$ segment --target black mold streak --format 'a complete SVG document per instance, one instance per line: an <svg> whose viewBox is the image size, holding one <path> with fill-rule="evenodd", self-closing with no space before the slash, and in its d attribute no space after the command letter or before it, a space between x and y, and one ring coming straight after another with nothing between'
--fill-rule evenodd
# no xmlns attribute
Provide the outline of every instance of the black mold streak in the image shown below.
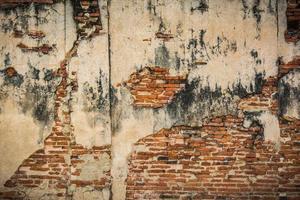
<svg viewBox="0 0 300 200"><path fill-rule="evenodd" d="M229 105L231 101L222 93L221 88L217 85L213 88L207 85L203 85L201 79L195 79L190 82L186 84L185 90L178 94L174 100L168 105L167 104L166 110L170 116L174 120L178 120L174 123L178 125L181 124L190 124L193 119L198 119L199 117L204 118L213 115L217 115L221 112L229 113L235 109L228 108L233 105ZM230 96L228 97L232 100Z"/></svg>
<svg viewBox="0 0 300 200"><path fill-rule="evenodd" d="M269 0L268 5L268 9L269 13L274 14L275 14L275 11L273 5L272 7L272 2L274 1L270 0ZM276 0L276 1L277 1L278 0Z"/></svg>
<svg viewBox="0 0 300 200"><path fill-rule="evenodd" d="M108 81L105 75L100 68L99 72L99 76L96 81L97 86L95 87L97 88L90 86L91 85L87 82L85 82L83 86L83 94L85 98L85 104L84 102L85 108L85 110L88 112L99 112L104 113L106 112L108 107L109 107L109 93L105 94L103 88L103 82L108 82Z"/></svg>
<svg viewBox="0 0 300 200"><path fill-rule="evenodd" d="M279 107L279 115L282 116L287 112L287 108L290 104L290 101L288 100L291 94L290 88L291 89L289 84L284 82L283 80L280 80L278 85L279 85L278 99Z"/></svg>
<svg viewBox="0 0 300 200"><path fill-rule="evenodd" d="M204 29L200 30L199 41L199 43L202 49L203 48L205 51L206 55L209 60L210 60L210 57L207 51L207 50L204 40L204 36L206 32L206 30L202 30Z"/></svg>
<svg viewBox="0 0 300 200"><path fill-rule="evenodd" d="M166 26L163 21L161 17L160 20L160 22L158 30L158 32L165 32L166 30Z"/></svg>
<svg viewBox="0 0 300 200"><path fill-rule="evenodd" d="M12 31L13 23L14 22L10 19L7 20L9 21L4 21L1 26L1 30L2 29L4 33L8 33L8 32Z"/></svg>
<svg viewBox="0 0 300 200"><path fill-rule="evenodd" d="M39 80L40 79L39 74L40 74L40 70L36 68L29 63L28 62L29 69L30 77L35 80Z"/></svg>
<svg viewBox="0 0 300 200"><path fill-rule="evenodd" d="M7 67L6 69L0 70L0 76L3 76L4 78L4 83L2 84L7 85L12 85L16 87L20 87L24 81L24 78L22 74L19 74L16 70L15 73L13 75L9 75L7 72Z"/></svg>
<svg viewBox="0 0 300 200"><path fill-rule="evenodd" d="M6 67L11 66L12 62L11 64L10 54L8 53L5 54L4 65Z"/></svg>
<svg viewBox="0 0 300 200"><path fill-rule="evenodd" d="M236 105L236 100L242 98L247 97L252 94L260 93L265 82L265 72L259 73L255 72L255 78L253 82L249 87L243 86L240 80L228 87L226 91L222 91L221 87L217 84L212 87L208 85L208 80L205 82L199 78L194 79L187 83L184 90L178 94L177 94L175 98L171 103L167 105L166 110L167 112L173 120L177 120L174 124L190 124L193 119L196 119L208 117L229 114L236 114L237 110Z"/></svg>
<svg viewBox="0 0 300 200"><path fill-rule="evenodd" d="M293 81L289 82L289 78L288 80L286 75L285 77L281 78L278 85L278 93L279 111L279 115L282 116L286 114L287 114L288 108L288 107L296 105L293 103L295 102L299 102L300 96L300 88L299 90L300 85L295 85L295 83ZM292 71L287 75L290 76L296 76L300 74L300 70L298 69ZM298 103L297 107L298 105L298 116L300 116L300 106Z"/></svg>
<svg viewBox="0 0 300 200"><path fill-rule="evenodd" d="M208 1L206 0L198 0L198 5L195 7L191 7L191 12L198 11L202 12L200 13L203 14L205 12L207 12L209 8L208 3Z"/></svg>
<svg viewBox="0 0 300 200"><path fill-rule="evenodd" d="M104 111L107 109L109 102L109 98L108 94L104 94L103 87L103 82L108 82L108 81L105 75L100 68L99 73L99 77L97 81L97 85L98 85L97 89L98 93L97 106L98 110L103 112Z"/></svg>
<svg viewBox="0 0 300 200"><path fill-rule="evenodd" d="M205 36L206 30L200 30L199 34L199 38L193 38L193 29L192 32L192 37L189 41L187 48L189 50L191 57L191 64L189 64L189 66L194 67L194 62L198 59L196 58L201 58L203 62L204 61L211 60L211 56L209 55L218 56L222 55L227 56L229 52L231 52L235 53L237 50L237 42L234 40L231 41L222 35L222 36L217 36L215 45L209 45L211 44L205 42Z"/></svg>
<svg viewBox="0 0 300 200"><path fill-rule="evenodd" d="M247 6L247 1L246 0L242 0L242 6L243 6L242 10L244 13L243 19L247 19L246 18L249 13L248 8L249 10L248 4Z"/></svg>
<svg viewBox="0 0 300 200"><path fill-rule="evenodd" d="M170 61L169 61L170 59L169 52L164 43L162 43L164 44L159 47L155 49L155 64L156 66L169 67L170 65Z"/></svg>
<svg viewBox="0 0 300 200"><path fill-rule="evenodd" d="M263 86L265 83L266 82L265 77L265 72L260 73L256 72L255 73L255 81L254 79L255 89L252 91L251 92L257 93L255 94L261 93Z"/></svg>
<svg viewBox="0 0 300 200"><path fill-rule="evenodd" d="M252 57L256 64L257 65L262 64L261 58L260 60L258 57L258 52L254 49L252 49L250 53L251 57Z"/></svg>
<svg viewBox="0 0 300 200"><path fill-rule="evenodd" d="M175 68L178 72L180 70L181 60L179 56L178 58L178 52L175 52Z"/></svg>
<svg viewBox="0 0 300 200"><path fill-rule="evenodd" d="M52 79L48 81L44 82L39 82L39 75L40 71L29 63L28 64L29 68L25 75L20 74L11 67L1 70L0 74L3 75L3 79L4 81L2 85L0 85L0 92L1 94L0 99L3 100L8 97L8 95L11 91L11 87L8 87L11 85L15 87L15 93L23 98L14 99L19 106L24 114L30 113L35 121L40 127L40 137L39 142L42 142L44 130L48 123L49 125L53 119L54 107L53 108L54 103L53 102L56 89L57 83L56 79ZM9 74L6 73L9 72Z"/></svg>
<svg viewBox="0 0 300 200"><path fill-rule="evenodd" d="M152 12L154 16L157 16L156 10L156 6L152 4L152 0L148 0L147 3L147 9L151 14Z"/></svg>
<svg viewBox="0 0 300 200"><path fill-rule="evenodd" d="M252 49L250 53L253 58L256 59L258 56L258 52L254 49Z"/></svg>
<svg viewBox="0 0 300 200"><path fill-rule="evenodd" d="M261 20L261 12L263 12L263 10L259 9L260 4L260 0L255 0L254 5L252 9L253 16L255 17L257 25L257 29L260 30L260 27L259 27Z"/></svg>
<svg viewBox="0 0 300 200"><path fill-rule="evenodd" d="M54 79L54 73L52 69L43 69L44 75L44 80L46 81L50 81Z"/></svg>

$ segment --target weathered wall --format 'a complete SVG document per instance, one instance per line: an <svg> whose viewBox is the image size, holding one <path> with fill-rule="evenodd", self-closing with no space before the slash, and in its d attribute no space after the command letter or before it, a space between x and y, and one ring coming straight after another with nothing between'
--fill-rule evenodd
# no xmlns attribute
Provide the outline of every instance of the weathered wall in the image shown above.
<svg viewBox="0 0 300 200"><path fill-rule="evenodd" d="M111 139L109 108L109 86L108 77L109 71L107 6L106 2L90 1L65 1L54 2L33 1L36 3L15 1L15 3L1 3L1 30L2 49L1 53L3 64L1 71L1 123L5 123L1 128L1 150L7 153L1 157L1 198L24 199L89 199L93 198L102 199L109 199L111 195L110 191L111 179L110 171L111 159L110 147Z"/></svg>
<svg viewBox="0 0 300 200"><path fill-rule="evenodd" d="M0 38L1 42L0 59L0 142L0 197L6 199L163 199L272 198L299 199L299 119L300 115L299 78L300 53L299 42L299 0L218 0L88 0L61 1L57 0L34 0L18 1L0 1Z"/></svg>

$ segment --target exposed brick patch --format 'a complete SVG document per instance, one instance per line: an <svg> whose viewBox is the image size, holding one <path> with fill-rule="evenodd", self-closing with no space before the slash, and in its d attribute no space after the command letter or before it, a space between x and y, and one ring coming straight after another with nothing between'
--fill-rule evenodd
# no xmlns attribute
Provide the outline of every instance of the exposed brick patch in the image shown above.
<svg viewBox="0 0 300 200"><path fill-rule="evenodd" d="M73 0L72 3L73 3L74 13L74 19L77 25L77 32L80 37L91 37L95 35L98 35L100 30L102 30L101 18L99 5L98 4L98 0L93 0L89 1L85 0Z"/></svg>
<svg viewBox="0 0 300 200"><path fill-rule="evenodd" d="M24 34L24 32L23 31L14 29L13 36L16 38L22 38Z"/></svg>
<svg viewBox="0 0 300 200"><path fill-rule="evenodd" d="M300 37L300 1L298 0L287 0L287 8L286 12L287 20L287 29L285 33L285 40L288 42L295 42L299 41Z"/></svg>
<svg viewBox="0 0 300 200"><path fill-rule="evenodd" d="M278 103L277 99L274 94L276 94L278 89L277 86L278 81L277 77L269 77L266 81L262 88L262 89L261 93L251 96L247 98L244 98L239 101L238 108L243 111L270 111L274 114L277 115L278 109Z"/></svg>
<svg viewBox="0 0 300 200"><path fill-rule="evenodd" d="M156 38L161 39L164 41L168 41L174 38L174 35L170 33L157 32L156 35L155 33Z"/></svg>
<svg viewBox="0 0 300 200"><path fill-rule="evenodd" d="M33 39L41 39L45 37L46 36L44 32L43 31L35 30L28 31L27 33L22 31L23 30L18 30L14 29L13 36L17 38L22 38L25 34L27 35Z"/></svg>
<svg viewBox="0 0 300 200"><path fill-rule="evenodd" d="M286 63L279 63L279 78L280 78L287 74L292 70L296 69L300 69L300 56L295 56L293 60L285 64Z"/></svg>
<svg viewBox="0 0 300 200"><path fill-rule="evenodd" d="M132 95L134 99L133 105L140 107L159 108L171 102L177 93L184 89L186 81L186 76L173 76L169 74L169 69L156 66L157 67L146 67L137 72L130 75L130 79L125 82L126 85Z"/></svg>
<svg viewBox="0 0 300 200"><path fill-rule="evenodd" d="M272 143L264 141L261 136L262 128L256 125L246 128L242 127L243 118L232 116L225 116L212 119L199 128L194 128L182 126L165 129L144 138L135 143L129 162L129 173L127 179L127 188L126 199L161 199L165 198L176 199L223 199L227 198L248 199L278 199L279 195L284 195L291 199L296 199L300 197L300 191L298 187L300 183L299 143L300 139L299 134L300 120L295 119L290 122L280 122L281 136L286 142L281 142L281 149L277 154Z"/></svg>
<svg viewBox="0 0 300 200"><path fill-rule="evenodd" d="M20 43L16 46L18 47L24 52L37 52L45 54L50 54L48 53L54 50L54 47L47 44L42 44L44 45L34 47L30 47L22 43Z"/></svg>
<svg viewBox="0 0 300 200"><path fill-rule="evenodd" d="M16 75L17 73L17 72L13 67L9 67L5 69L5 73L8 77L12 77Z"/></svg>
<svg viewBox="0 0 300 200"><path fill-rule="evenodd" d="M282 61L279 61L278 72L278 77L273 76L268 78L262 88L262 89L261 93L253 95L247 98L242 99L239 101L238 108L243 111L267 111L267 110L271 111L274 115L278 115L278 99L276 96L278 92L278 83L279 79L280 79L291 71L295 69L299 69L300 67L300 56L296 56L293 60L287 63L283 63Z"/></svg>
<svg viewBox="0 0 300 200"><path fill-rule="evenodd" d="M30 31L26 34L29 36L34 39L41 39L45 37L46 36L44 32L35 30L31 30L33 31Z"/></svg>

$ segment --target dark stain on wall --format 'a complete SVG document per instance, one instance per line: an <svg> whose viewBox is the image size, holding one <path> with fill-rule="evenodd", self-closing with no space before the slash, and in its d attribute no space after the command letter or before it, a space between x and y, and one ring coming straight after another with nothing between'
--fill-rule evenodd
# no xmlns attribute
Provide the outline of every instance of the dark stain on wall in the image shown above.
<svg viewBox="0 0 300 200"><path fill-rule="evenodd" d="M24 79L23 75L18 73L13 67L8 67L0 71L0 76L3 76L4 80L3 86L4 85L12 85L18 87L20 87L24 81Z"/></svg>
<svg viewBox="0 0 300 200"><path fill-rule="evenodd" d="M209 7L208 0L198 0L198 5L193 7L192 5L191 10L191 12L198 11L200 11L203 15L203 13L208 11Z"/></svg>
<svg viewBox="0 0 300 200"><path fill-rule="evenodd" d="M44 68L43 70L44 76L43 80L48 81L50 81L54 79L55 78L54 71L51 69L46 69Z"/></svg>
<svg viewBox="0 0 300 200"><path fill-rule="evenodd" d="M168 113L173 120L177 120L175 124L188 124L192 123L195 119L204 118L208 116L219 115L224 113L222 112L228 113L236 110L229 108L232 101L232 97L230 95L226 96L226 95L222 93L221 88L217 85L213 87L206 85L204 81L200 79L195 79L186 84L185 90L178 94L176 97L166 108Z"/></svg>
<svg viewBox="0 0 300 200"><path fill-rule="evenodd" d="M295 105L295 102L299 102L300 98L300 84L296 85L290 78L293 76L297 78L300 74L300 69L296 69L292 71L287 75L278 81L278 94L279 110L279 114L280 116L284 116L286 113L287 115L288 107L291 107L298 106L298 116L300 116L300 105Z"/></svg>
<svg viewBox="0 0 300 200"><path fill-rule="evenodd" d="M4 63L4 67L6 67L11 66L12 62L11 64L10 53L6 53L5 56Z"/></svg>
<svg viewBox="0 0 300 200"><path fill-rule="evenodd" d="M195 63L197 63L200 59L202 62L211 60L213 56L228 56L229 53L233 53L237 52L237 42L234 40L230 40L222 34L219 36L217 36L216 40L213 44L209 44L211 43L205 41L205 38L206 30L200 30L198 34L199 35L194 36L194 32L192 29L192 35L188 42L187 49L190 54L190 58L189 65L191 67L195 67Z"/></svg>
<svg viewBox="0 0 300 200"><path fill-rule="evenodd" d="M253 88L252 82L250 85L250 91L257 94L261 92L264 84L266 83L265 76L265 72L260 73L256 72L255 71L254 87L254 89L251 89L252 86Z"/></svg>
<svg viewBox="0 0 300 200"><path fill-rule="evenodd" d="M177 120L177 124L190 124L194 118L195 119L230 114L234 114L237 112L236 103L237 100L248 96L252 94L260 93L265 82L265 73L255 72L255 78L253 82L248 86L244 86L241 82L241 80L239 80L228 87L226 91L222 90L221 86L216 85L212 87L207 83L209 82L199 78L189 81L183 91L176 95L176 97L166 108L168 113L172 119Z"/></svg>
<svg viewBox="0 0 300 200"><path fill-rule="evenodd" d="M257 26L260 24L261 20L261 12L263 12L263 10L259 8L260 6L261 1L259 0L255 0L254 3L253 8L252 6L252 10L253 16L254 16L256 20Z"/></svg>
<svg viewBox="0 0 300 200"><path fill-rule="evenodd" d="M262 64L262 60L259 58L257 50L253 49L250 51L251 58L252 57L256 64L257 65Z"/></svg>
<svg viewBox="0 0 300 200"><path fill-rule="evenodd" d="M45 7L45 5L32 4L34 5L34 12L35 12L34 16L28 15L29 9L30 9L28 5L22 5L11 9L0 8L0 12L4 12L6 16L11 16L15 15L15 19L8 18L2 21L1 28L5 34L13 31L18 34L14 36L17 36L22 37L25 33L29 31L29 20L34 17L36 25L37 24L44 24L48 22L46 18L46 17L41 16L40 13L49 11L49 7Z"/></svg>
<svg viewBox="0 0 300 200"><path fill-rule="evenodd" d="M46 78L49 74L41 74L41 71L37 67L32 65L28 62L28 70L25 74L21 74L16 71L13 67L7 67L1 70L0 71L0 76L3 80L3 82L0 86L0 100L2 101L6 99L11 91L13 86L15 95L18 98L12 98L19 106L21 111L25 114L30 114L38 125L43 129L52 122L53 118L54 108L54 102L53 102L57 84L58 84L58 78L51 74L51 78ZM51 70L47 69L43 71L49 72L53 70ZM42 81L40 80L40 76L44 76Z"/></svg>
<svg viewBox="0 0 300 200"><path fill-rule="evenodd" d="M247 19L246 18L249 13L249 8L247 2L247 0L242 0L242 10L244 14L243 19Z"/></svg>
<svg viewBox="0 0 300 200"><path fill-rule="evenodd" d="M92 86L87 82L85 82L83 88L83 93L85 101L84 106L85 104L85 110L88 112L94 111L95 112L102 112L100 113L107 112L109 105L109 94L104 91L104 82L107 82L108 80L104 72L100 69L99 71L99 75L96 81L97 88Z"/></svg>
<svg viewBox="0 0 300 200"><path fill-rule="evenodd" d="M152 0L148 0L147 3L147 9L149 12L150 13L154 15L155 16L157 16L156 7L152 2Z"/></svg>
<svg viewBox="0 0 300 200"><path fill-rule="evenodd" d="M34 118L35 119L44 124L49 124L49 123L53 117L53 113L51 101L54 97L55 89L55 85L40 85L35 83L31 84L29 82L26 88L26 95L25 93L26 98L25 102L22 102L21 106L23 107L23 111L26 112L28 108L29 109L32 108L32 114Z"/></svg>
<svg viewBox="0 0 300 200"><path fill-rule="evenodd" d="M276 12L277 2L278 4L277 0L275 1L275 5L273 7L272 2L274 2L274 0L269 0L268 5L268 12L271 14L275 14Z"/></svg>
<svg viewBox="0 0 300 200"><path fill-rule="evenodd" d="M30 74L28 74L30 78L32 78L34 80L39 80L40 78L40 70L31 65L31 63L28 63L29 68L29 72L28 73Z"/></svg>
<svg viewBox="0 0 300 200"><path fill-rule="evenodd" d="M45 80L46 75L44 72L43 82L39 82L40 76L40 70L30 66L30 70L26 73L25 78L26 82L25 83L25 98L19 103L24 113L31 112L34 119L38 122L45 126L52 121L54 117L53 112L54 114L53 106L54 102L54 96L56 92L56 86L58 85L59 79L58 77L54 77L54 75L52 79Z"/></svg>
<svg viewBox="0 0 300 200"><path fill-rule="evenodd" d="M178 57L178 52L175 52L175 56L174 60L175 66L175 68L178 72L180 69L181 63L181 59L182 58Z"/></svg>
<svg viewBox="0 0 300 200"><path fill-rule="evenodd" d="M155 64L156 66L169 67L170 65L170 57L169 52L164 43L162 45L155 49Z"/></svg>
<svg viewBox="0 0 300 200"><path fill-rule="evenodd" d="M251 6L249 5L249 1L243 0L241 1L242 5L242 10L244 15L243 18L244 19L251 17L250 14L251 13L253 18L254 18L256 22L256 26L258 33L257 38L259 38L260 34L260 26L262 18L262 17L261 13L265 11L259 7L261 6L261 0L255 0L253 1ZM271 4L271 2L269 2L269 10L272 9L273 9Z"/></svg>
<svg viewBox="0 0 300 200"><path fill-rule="evenodd" d="M119 120L121 120L121 116L122 110L120 105L121 103L117 96L118 89L110 85L109 97L110 105L110 109L111 123L111 127L112 135L120 129L120 125Z"/></svg>

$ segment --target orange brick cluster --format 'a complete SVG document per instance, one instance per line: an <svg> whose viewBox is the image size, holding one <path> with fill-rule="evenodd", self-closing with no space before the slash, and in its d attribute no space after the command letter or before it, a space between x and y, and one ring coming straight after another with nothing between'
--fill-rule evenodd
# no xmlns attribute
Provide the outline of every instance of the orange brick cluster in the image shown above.
<svg viewBox="0 0 300 200"><path fill-rule="evenodd" d="M292 70L296 69L300 69L300 56L296 56L293 60L285 64L286 63L281 63L279 66L279 77L282 77L288 73Z"/></svg>
<svg viewBox="0 0 300 200"><path fill-rule="evenodd" d="M262 92L258 94L240 100L238 106L239 109L243 111L265 111L270 110L273 114L277 115L278 109L278 104L277 100L274 95L277 93L277 88L278 78L276 77L269 77L262 88Z"/></svg>
<svg viewBox="0 0 300 200"><path fill-rule="evenodd" d="M85 37L89 36L88 30L94 28L94 30L92 30L94 35L99 33L99 32L102 28L100 11L98 3L98 0L76 0L72 1L74 9L74 19L77 24L77 32L79 36Z"/></svg>
<svg viewBox="0 0 300 200"><path fill-rule="evenodd" d="M157 67L147 67L137 72L130 75L130 80L126 81L126 85L129 89L134 99L133 105L140 107L159 108L171 102L175 95L177 93L184 89L186 81L186 76L170 76L168 68Z"/></svg>
<svg viewBox="0 0 300 200"><path fill-rule="evenodd" d="M39 52L45 54L49 54L49 52L53 51L53 47L47 44L44 44L40 46L30 47L22 43L20 43L16 46L18 47L24 52Z"/></svg>
<svg viewBox="0 0 300 200"><path fill-rule="evenodd" d="M225 116L212 119L199 128L194 128L182 126L169 129L165 129L144 138L134 144L135 149L130 158L129 173L127 178L126 199L231 199L278 199L281 195L284 199L295 200L300 198L299 186L300 182L300 136L297 132L300 127L300 120L295 119L290 122L280 122L281 138L286 142L281 142L281 148L277 153L272 143L264 141L261 135L262 130L260 126L253 126L247 129L242 126L243 118L232 116Z"/></svg>
<svg viewBox="0 0 300 200"><path fill-rule="evenodd" d="M56 199L64 199L68 196L67 191L71 185L75 185L75 187L82 187L89 186L95 189L102 189L110 186L110 171L106 172L100 180L95 178L90 180L81 180L79 177L81 172L81 168L77 166L78 163L85 164L86 161L80 159L80 156L85 155L92 155L96 161L104 153L110 154L110 146L92 147L94 148L89 149L77 144L71 144L71 138L57 132L50 135L45 141L44 149L40 149L27 158L19 167L13 176L5 183L5 187L13 189L6 192L0 192L0 199L22 199L22 193L16 188L26 188L28 189L37 188L46 183L48 191L56 191L51 195L56 195ZM71 166L69 163L68 159L70 159Z"/></svg>
<svg viewBox="0 0 300 200"><path fill-rule="evenodd" d="M287 0L287 8L286 12L287 20L287 30L285 33L285 40L288 42L295 42L299 41L300 37L300 1L298 0Z"/></svg>
<svg viewBox="0 0 300 200"><path fill-rule="evenodd" d="M285 64L286 63L281 63L279 64L278 73L278 77L269 77L266 81L262 89L261 93L254 95L251 96L247 98L241 99L239 103L238 108L244 111L257 111L262 110L266 111L267 110L271 111L274 115L278 115L278 104L277 99L275 96L277 92L278 88L278 80L287 74L292 70L300 68L300 57L296 56L293 60Z"/></svg>
<svg viewBox="0 0 300 200"><path fill-rule="evenodd" d="M156 38L161 39L164 41L168 41L174 38L174 35L170 33L157 32L156 35L155 33Z"/></svg>

